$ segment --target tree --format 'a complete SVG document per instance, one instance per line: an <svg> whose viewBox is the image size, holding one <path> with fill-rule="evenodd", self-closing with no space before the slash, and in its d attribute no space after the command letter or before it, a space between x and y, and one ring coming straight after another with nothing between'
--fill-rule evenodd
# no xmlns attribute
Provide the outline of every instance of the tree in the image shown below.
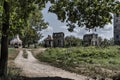
<svg viewBox="0 0 120 80"><path fill-rule="evenodd" d="M9 28L9 23L10 11L10 7L8 3L9 2L4 1L3 6L4 12L3 13L4 15L2 21L3 21L2 24L2 32L1 30L2 34L1 45L1 49L0 62L0 76L1 80L6 80L7 71L7 67L8 53L8 31L7 31Z"/></svg>
<svg viewBox="0 0 120 80"><path fill-rule="evenodd" d="M104 38L106 39L102 40L100 46L102 47L113 46L114 44L114 39L112 38L108 39Z"/></svg>
<svg viewBox="0 0 120 80"><path fill-rule="evenodd" d="M114 44L114 38L110 38L109 43L112 47Z"/></svg>
<svg viewBox="0 0 120 80"><path fill-rule="evenodd" d="M24 46L24 49L27 44L29 48L30 44L34 44L35 45L38 41L38 40L42 38L42 34L37 32L38 31L33 30L35 29L29 28L31 29L27 29L25 33L21 38L23 42L23 48Z"/></svg>
<svg viewBox="0 0 120 80"><path fill-rule="evenodd" d="M99 46L101 46L102 42L102 37L98 37Z"/></svg>
<svg viewBox="0 0 120 80"><path fill-rule="evenodd" d="M66 36L65 39L65 46L68 47L72 47L81 46L82 44L82 40L73 36Z"/></svg>
<svg viewBox="0 0 120 80"><path fill-rule="evenodd" d="M103 28L105 24L109 24L107 23L111 22L112 17L111 13L116 14L120 14L120 2L117 0L83 0L85 1L81 0L61 0L63 1L59 0L51 0L52 5L49 10L49 11L54 13L58 16L58 20L61 20L62 22L66 22L69 27L68 29L69 31L73 31L76 26L77 23L77 26L81 27L85 26L86 28L91 29L98 27Z"/></svg>
<svg viewBox="0 0 120 80"><path fill-rule="evenodd" d="M102 48L103 47L105 47L109 46L109 40L108 39L104 39L101 43Z"/></svg>
<svg viewBox="0 0 120 80"><path fill-rule="evenodd" d="M33 11L32 11L29 22L30 22L30 27L26 28L26 31L22 37L23 45L24 48L26 44L27 46L28 44L28 48L30 44L34 44L35 45L38 41L41 37L42 39L42 33L41 35L40 31L47 28L48 27L48 23L46 22L44 22L42 12L38 10L40 9L37 8Z"/></svg>

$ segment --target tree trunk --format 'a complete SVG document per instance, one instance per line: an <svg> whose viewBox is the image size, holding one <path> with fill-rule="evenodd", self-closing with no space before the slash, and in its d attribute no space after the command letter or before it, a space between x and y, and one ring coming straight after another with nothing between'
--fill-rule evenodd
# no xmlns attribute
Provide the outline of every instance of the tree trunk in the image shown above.
<svg viewBox="0 0 120 80"><path fill-rule="evenodd" d="M37 44L35 42L34 44L34 48L37 48Z"/></svg>
<svg viewBox="0 0 120 80"><path fill-rule="evenodd" d="M9 22L9 10L10 6L9 8L9 3L4 0L4 6L3 4L4 12L3 16L4 14L3 18L2 29L2 34L1 45L1 49L0 62L0 80L7 80L7 68L8 54L8 36Z"/></svg>

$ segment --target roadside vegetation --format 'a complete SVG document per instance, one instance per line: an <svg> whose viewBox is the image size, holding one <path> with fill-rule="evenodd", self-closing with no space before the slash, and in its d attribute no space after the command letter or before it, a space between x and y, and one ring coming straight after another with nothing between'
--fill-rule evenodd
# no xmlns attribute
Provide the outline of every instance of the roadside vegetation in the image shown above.
<svg viewBox="0 0 120 80"><path fill-rule="evenodd" d="M24 58L28 58L28 55L24 49L23 51L23 56Z"/></svg>
<svg viewBox="0 0 120 80"><path fill-rule="evenodd" d="M80 47L64 48L50 48L40 54L37 54L36 57L41 61L46 62L50 64L64 69L69 71L74 72L81 74L83 74L87 76L94 77L95 79L95 77L112 78L114 75L119 74L120 70L119 65L120 67L120 47L118 46L111 46L102 48L100 47L95 47L91 46L89 47Z"/></svg>
<svg viewBox="0 0 120 80"><path fill-rule="evenodd" d="M9 60L14 60L17 56L19 52L19 50L14 48L9 48L9 52L8 57Z"/></svg>
<svg viewBox="0 0 120 80"><path fill-rule="evenodd" d="M8 61L8 67L14 67L15 66L14 61L14 60L17 56L19 52L19 50L14 48L9 48Z"/></svg>
<svg viewBox="0 0 120 80"><path fill-rule="evenodd" d="M8 61L8 66L7 70L8 68L7 74L8 72L8 80L23 80L22 77L20 77L21 70L15 66L14 61L14 60L17 56L19 52L19 50L14 48L9 48Z"/></svg>
<svg viewBox="0 0 120 80"><path fill-rule="evenodd" d="M21 69L17 68L14 66L15 67L11 66L13 67L9 66L8 69L7 73L8 71L8 80L23 80L23 76L22 78L20 74L21 73Z"/></svg>

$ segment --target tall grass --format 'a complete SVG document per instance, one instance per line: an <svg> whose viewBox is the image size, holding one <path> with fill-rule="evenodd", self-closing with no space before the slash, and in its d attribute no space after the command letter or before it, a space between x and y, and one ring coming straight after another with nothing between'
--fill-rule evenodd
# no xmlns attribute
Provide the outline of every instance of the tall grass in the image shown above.
<svg viewBox="0 0 120 80"><path fill-rule="evenodd" d="M120 47L118 46L112 46L104 48L99 47L95 47L91 46L89 47L80 47L64 48L52 48L48 49L44 52L40 54L39 53L36 57L41 61L47 62L51 64L52 65L59 67L61 67L67 70L73 71L79 73L87 74L91 74L93 71L93 75L94 73L99 74L99 71L94 70L97 69L94 67L98 67L97 70L99 70L98 68L100 67L113 70L120 70L119 65L120 67L120 49L119 51ZM88 69L88 72L84 72L84 71L82 72L81 68L86 70L87 71L86 69ZM106 74L108 77L108 74L104 72L105 74L101 73L103 74L100 74L104 76ZM112 72L110 75L111 76ZM90 71L91 73L89 73ZM81 70L78 70L79 69Z"/></svg>
<svg viewBox="0 0 120 80"><path fill-rule="evenodd" d="M20 74L21 72L22 71L18 68L14 67L8 67L8 80L23 80L23 79Z"/></svg>
<svg viewBox="0 0 120 80"><path fill-rule="evenodd" d="M19 52L19 50L14 48L9 48L8 51L9 49L8 59L10 60L14 60L17 56Z"/></svg>
<svg viewBox="0 0 120 80"><path fill-rule="evenodd" d="M17 68L14 63L14 60L17 56L19 52L19 50L14 48L9 48L8 61L8 70L7 68L8 74L8 80L24 80L22 79L24 78L20 77L21 69Z"/></svg>

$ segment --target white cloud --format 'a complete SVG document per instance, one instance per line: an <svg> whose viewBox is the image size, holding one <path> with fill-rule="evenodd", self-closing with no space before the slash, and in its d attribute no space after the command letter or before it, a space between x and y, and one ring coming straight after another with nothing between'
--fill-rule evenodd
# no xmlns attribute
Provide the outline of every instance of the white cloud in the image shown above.
<svg viewBox="0 0 120 80"><path fill-rule="evenodd" d="M41 32L44 37L39 41L43 41L48 35L52 35L53 31L53 27L49 26L48 27L48 28L41 31Z"/></svg>

